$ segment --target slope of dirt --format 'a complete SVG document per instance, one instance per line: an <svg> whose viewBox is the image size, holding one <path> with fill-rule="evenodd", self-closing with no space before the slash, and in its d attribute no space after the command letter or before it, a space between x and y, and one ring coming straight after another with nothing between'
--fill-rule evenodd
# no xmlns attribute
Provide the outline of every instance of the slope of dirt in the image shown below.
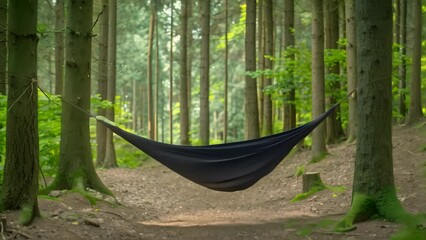
<svg viewBox="0 0 426 240"><path fill-rule="evenodd" d="M36 220L30 227L23 227L18 224L18 212L8 212L2 215L7 219L9 232L6 236L18 239L89 239L220 239L350 239L387 239L401 227L396 224L378 220L358 224L356 230L343 235L330 232L326 230L349 209L351 198L351 189L355 151L355 144L342 144L329 146L330 155L319 163L307 165L305 170L320 172L323 181L329 186L344 186L348 189L340 194L326 190L318 193L304 200L292 203L291 199L302 191L301 180L294 176L298 166L307 164L310 155L310 151L302 151L294 154L285 160L269 175L247 190L233 193L222 193L209 190L192 183L153 161L139 169L122 169L100 170L99 174L103 181L116 195L122 206L114 207L107 203L98 201L95 207L90 206L88 200L75 193L67 193L55 200L40 198L39 203L43 217ZM426 212L425 174L424 167L426 156L426 123L413 128L395 127L393 140L394 148L395 181L398 189L398 196L405 208L412 213Z"/></svg>

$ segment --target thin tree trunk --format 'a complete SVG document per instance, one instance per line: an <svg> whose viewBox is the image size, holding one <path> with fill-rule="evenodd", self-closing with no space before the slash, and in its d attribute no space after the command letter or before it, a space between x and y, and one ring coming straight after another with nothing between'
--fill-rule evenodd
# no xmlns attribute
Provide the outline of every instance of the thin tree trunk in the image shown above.
<svg viewBox="0 0 426 240"><path fill-rule="evenodd" d="M108 75L107 76L108 63L107 65L108 57L108 0L102 0L102 15L100 16L99 23L100 28L99 37L99 44L98 79L98 93L100 96L101 100L107 100L107 89ZM106 136L107 128L103 125L97 121L96 126L97 156L96 160L96 164L98 167L102 166L105 158L106 150ZM106 109L100 107L97 111L99 116L106 116Z"/></svg>
<svg viewBox="0 0 426 240"><path fill-rule="evenodd" d="M258 64L257 69L261 71L265 70L265 42L264 27L265 23L264 12L264 0L259 0L257 5L258 13L257 30ZM258 91L258 99L259 123L259 127L263 128L264 105L264 96L263 92L265 80L265 76L263 74L258 77L258 84L259 82Z"/></svg>
<svg viewBox="0 0 426 240"><path fill-rule="evenodd" d="M325 24L325 49L337 49L338 47L337 43L339 36L339 30L338 25L339 21L338 10L338 4L336 0L324 0ZM339 128L337 120L337 113L340 112L336 110L328 117L326 121L327 127L326 126L327 134L327 143L335 143L338 139L338 130ZM334 95L335 93L340 91L340 82L336 81L332 81L330 84L330 95L326 98L327 103L331 106L336 103L336 98ZM338 77L339 73L339 63L335 63L331 66L327 66L324 73L332 78Z"/></svg>
<svg viewBox="0 0 426 240"><path fill-rule="evenodd" d="M294 0L285 0L284 3L284 34L283 32L284 38L284 51L286 51L290 48L292 48L295 46L294 25ZM296 127L296 106L294 102L295 100L295 89L290 89L290 91L286 94L284 106L284 130L288 130L292 129ZM294 61L295 57L293 53L286 55L286 59L289 61ZM294 74L292 70L289 77L294 81Z"/></svg>
<svg viewBox="0 0 426 240"><path fill-rule="evenodd" d="M228 58L229 54L228 37L228 0L225 0L225 58L224 67L225 71L224 82L224 107L223 136L223 140L225 144L227 142L228 134L228 81L229 83L228 74Z"/></svg>
<svg viewBox="0 0 426 240"><path fill-rule="evenodd" d="M202 7L201 32L201 65L200 88L200 141L202 145L209 145L210 133L210 126L209 93L209 80L210 58L210 0L201 0Z"/></svg>
<svg viewBox="0 0 426 240"><path fill-rule="evenodd" d="M155 4L151 2L151 11L149 29L148 41L147 62L147 79L148 101L148 134L149 138L153 140L154 138L154 116L153 107L154 103L153 94L153 79L152 54L153 44L155 20L156 16L155 15Z"/></svg>
<svg viewBox="0 0 426 240"><path fill-rule="evenodd" d="M6 42L7 36L7 5L8 1L6 0L0 0L0 94L6 95L7 70L7 40Z"/></svg>
<svg viewBox="0 0 426 240"><path fill-rule="evenodd" d="M312 32L312 117L316 118L325 111L325 95L324 72L324 32L323 1L319 0L317 1L313 1L312 6L313 15ZM325 141L326 127L324 123L322 123L313 131L312 148L312 160L316 161L322 158L327 152Z"/></svg>
<svg viewBox="0 0 426 240"><path fill-rule="evenodd" d="M356 35L355 12L355 0L345 0L346 29L346 33L347 43L346 47L347 61L347 72L348 90L348 94L357 88L357 68L356 61L357 63L356 54L357 50L356 49ZM349 97L349 110L348 133L348 142L352 142L356 139L357 129L357 92L353 92Z"/></svg>
<svg viewBox="0 0 426 240"><path fill-rule="evenodd" d="M117 13L117 4L116 0L109 0L109 10L108 21L109 25L108 34L108 84L107 97L110 102L114 105L115 104L116 86L116 35ZM107 130L106 137L106 152L103 167L107 168L111 168L118 167L116 156L115 148L113 138L113 134L111 130ZM115 118L114 107L107 109L106 115L109 120L114 122Z"/></svg>
<svg viewBox="0 0 426 240"><path fill-rule="evenodd" d="M55 94L61 95L63 91L64 75L64 58L65 60L64 51L64 42L65 20L65 13L64 0L57 0L55 4L55 16L56 14L55 27L56 30L55 35Z"/></svg>
<svg viewBox="0 0 426 240"><path fill-rule="evenodd" d="M273 30L274 26L273 21L273 11L272 0L264 0L264 10L265 32L264 30L265 36L265 53L268 57L265 60L265 69L272 69L272 62L271 57L273 57L273 47L274 43L273 38ZM272 124L273 119L272 114L272 104L271 95L263 93L264 94L263 107L263 124L262 135L270 135L273 133ZM272 79L269 77L265 77L264 82L264 89L272 84Z"/></svg>
<svg viewBox="0 0 426 240"><path fill-rule="evenodd" d="M8 106L6 128L6 159L4 168L3 181L0 193L0 211L21 209L25 211L21 216L21 223L24 225L29 225L35 217L40 215L37 201L38 187L39 155L37 100L38 99L37 78L37 0L29 1L11 1L8 10L9 21L8 26L9 33L8 52L8 69L10 85L8 95Z"/></svg>
<svg viewBox="0 0 426 240"><path fill-rule="evenodd" d="M188 54L187 41L187 37L188 29L187 31L188 23L188 1L186 0L181 1L182 7L181 11L180 36L180 89L180 140L182 145L189 145L189 120L188 97L188 82L187 59Z"/></svg>
<svg viewBox="0 0 426 240"><path fill-rule="evenodd" d="M422 40L421 36L422 32L422 15L421 8L422 10L421 0L413 0L412 4L413 14L413 29L412 31L414 36L412 43L412 62L411 81L410 96L411 98L410 103L410 107L408 112L407 119L406 123L410 125L422 119L423 117L421 101L421 55L422 51L421 46Z"/></svg>
<svg viewBox="0 0 426 240"><path fill-rule="evenodd" d="M405 101L406 81L407 75L406 71L407 67L406 59L407 49L407 10L408 6L407 0L400 0L400 15L399 24L400 34L399 38L400 50L399 48L400 56L400 60L401 62L398 68L399 82L399 111L402 116L406 116L407 110Z"/></svg>
<svg viewBox="0 0 426 240"><path fill-rule="evenodd" d="M159 35L158 22L159 18L157 17L157 21L155 23L155 42L156 47L155 60L156 64L155 77L155 95L154 116L154 138L157 142L159 138L158 134L159 132L159 116L158 112L159 106L159 93L161 82L160 75L160 71L159 40ZM157 15L157 11L156 14Z"/></svg>
<svg viewBox="0 0 426 240"><path fill-rule="evenodd" d="M174 13L173 9L174 7L173 0L171 0L170 4L171 12L171 17L170 38L170 54L169 59L170 63L169 80L170 81L169 86L170 84L169 91L169 131L170 137L169 135L170 140L170 144L173 144L173 43L174 39L173 34L174 26L173 13Z"/></svg>
<svg viewBox="0 0 426 240"><path fill-rule="evenodd" d="M246 75L245 78L245 127L246 139L251 139L259 137L259 112L258 107L256 79L250 76ZM246 72L252 72L256 70L256 13L256 0L247 0L246 19L245 46L245 62L246 66L245 68Z"/></svg>

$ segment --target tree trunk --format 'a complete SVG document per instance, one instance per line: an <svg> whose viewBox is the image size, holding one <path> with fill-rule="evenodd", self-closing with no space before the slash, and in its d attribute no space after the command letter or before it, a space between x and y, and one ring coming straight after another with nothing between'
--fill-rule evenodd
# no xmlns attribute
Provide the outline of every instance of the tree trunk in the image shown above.
<svg viewBox="0 0 426 240"><path fill-rule="evenodd" d="M209 80L210 58L210 4L210 0L202 0L200 3L202 8L201 31L201 65L200 88L200 139L201 145L209 145L210 133L209 98Z"/></svg>
<svg viewBox="0 0 426 240"><path fill-rule="evenodd" d="M39 216L39 212L37 199L38 189L39 154L37 100L38 100L37 77L37 0L31 1L10 1L8 12L9 19L8 28L9 32L8 53L8 67L9 79L8 105L6 129L6 159L4 169L3 182L0 193L0 211L21 209L21 223L28 226L36 216Z"/></svg>
<svg viewBox="0 0 426 240"><path fill-rule="evenodd" d="M55 94L61 95L63 91L64 77L64 42L65 20L65 13L64 0L57 0L55 4L55 13L56 17L55 22L55 30L56 28L55 37Z"/></svg>
<svg viewBox="0 0 426 240"><path fill-rule="evenodd" d="M294 0L285 0L284 3L284 50L295 47L294 24ZM296 127L296 106L294 102L295 100L295 89L290 89L290 91L286 94L284 106L284 130L288 130L292 129ZM292 53L286 56L287 61L294 61L295 55ZM293 71L291 71L289 77L294 80Z"/></svg>
<svg viewBox="0 0 426 240"><path fill-rule="evenodd" d="M168 84L170 85L169 90L169 132L170 144L173 144L173 47L174 35L173 37L174 31L174 22L173 18L174 8L173 0L171 0L170 5L171 11L171 15L170 40L170 54L169 59L170 63L169 78L170 83Z"/></svg>
<svg viewBox="0 0 426 240"><path fill-rule="evenodd" d="M257 70L261 71L265 70L265 46L264 27L265 23L264 18L264 0L259 0L257 6L258 4L258 14L257 19L258 17L257 24L258 28L256 29L257 31L258 63ZM257 80L259 84L258 89L258 97L259 125L262 129L263 127L264 104L264 96L263 92L265 80L265 77L262 73Z"/></svg>
<svg viewBox="0 0 426 240"><path fill-rule="evenodd" d="M116 39L117 9L117 5L116 0L109 0L108 7L109 12L108 17L108 62L108 69L107 98L114 106L115 102L116 90L116 43L117 43ZM103 163L103 168L109 168L118 167L112 131L108 129L106 133L106 148L105 159ZM107 118L111 121L115 121L114 107L107 109L106 114Z"/></svg>
<svg viewBox="0 0 426 240"><path fill-rule="evenodd" d="M154 28L156 19L155 12L155 3L151 3L151 11L149 27L148 43L147 60L147 79L148 101L148 134L149 138L153 140L154 138L154 115L153 108L154 104L153 93L153 69L152 64L153 60L152 53L153 48Z"/></svg>
<svg viewBox="0 0 426 240"><path fill-rule="evenodd" d="M228 0L225 0L225 52L224 67L225 71L224 82L224 111L223 132L223 139L224 143L227 143L228 133L228 81L229 83L228 74L228 58L229 54L228 37L228 14L229 16L228 9Z"/></svg>
<svg viewBox="0 0 426 240"><path fill-rule="evenodd" d="M411 98L410 103L410 107L408 112L407 119L406 123L410 125L422 119L423 117L421 99L421 64L422 46L421 48L422 40L421 36L422 32L422 10L421 0L413 0L412 4L413 14L413 35L414 35L412 43L412 62L411 81L410 96Z"/></svg>
<svg viewBox="0 0 426 240"><path fill-rule="evenodd" d="M357 82L356 47L356 36L355 11L355 0L345 0L346 29L346 33L347 43L346 47L347 61L347 74L348 94L357 88ZM352 142L356 140L357 126L357 92L353 92L349 97L349 111L348 132L348 136L347 141Z"/></svg>
<svg viewBox="0 0 426 240"><path fill-rule="evenodd" d="M107 99L107 87L108 77L107 73L108 65L108 26L108 0L102 0L102 15L100 16L99 23L100 30L99 35L99 44L98 79L98 93L102 101ZM106 138L107 128L101 123L97 122L96 125L97 156L96 161L96 165L99 167L103 166L104 161L106 152ZM106 108L99 108L97 111L98 115L102 116L106 116Z"/></svg>
<svg viewBox="0 0 426 240"><path fill-rule="evenodd" d="M0 0L0 94L6 95L7 69L7 40L6 42L7 36L7 6L8 1L6 0Z"/></svg>
<svg viewBox="0 0 426 240"><path fill-rule="evenodd" d="M312 34L312 117L316 118L325 111L325 101L324 66L324 26L323 7L322 0L313 1L312 8L313 13ZM324 123L322 123L313 131L312 148L312 160L316 161L322 158L327 152L325 141L326 127Z"/></svg>
<svg viewBox="0 0 426 240"><path fill-rule="evenodd" d="M58 170L55 178L53 182L43 193L56 189L67 189L78 188L83 190L87 187L94 189L102 193L113 196L112 192L104 186L95 171L91 153L89 122L89 116L73 105L77 105L81 109L90 109L90 82L92 23L93 2L90 0L74 0L67 3L66 36L66 61L64 91L62 109L61 134L60 156Z"/></svg>
<svg viewBox="0 0 426 240"><path fill-rule="evenodd" d="M399 23L399 35L400 33L399 39L400 49L399 47L400 59L401 63L398 67L399 83L399 111L402 116L406 116L407 110L405 100L406 83L407 73L407 64L406 60L407 48L407 9L408 5L407 0L400 0L399 13L399 17L401 17L397 20Z"/></svg>
<svg viewBox="0 0 426 240"><path fill-rule="evenodd" d="M253 139L259 137L259 114L258 107L256 79L250 76L246 75L245 78L245 127L246 139ZM245 68L246 72L252 72L256 70L256 4L256 0L247 0L246 18L245 45L245 62L246 66Z"/></svg>
<svg viewBox="0 0 426 240"><path fill-rule="evenodd" d="M189 120L188 97L188 82L187 59L188 54L187 41L187 37L188 29L187 31L188 23L188 1L186 0L181 1L182 7L181 11L180 36L180 49L181 47L180 56L180 143L183 145L189 145Z"/></svg>
<svg viewBox="0 0 426 240"><path fill-rule="evenodd" d="M392 150L392 95L391 91L392 61L392 0L379 0L375 1L365 0L358 0L356 4L355 14L357 26L357 56L358 76L360 88L358 90L358 106L363 108L357 113L358 123L358 132L353 190L352 205L351 209L346 216L335 228L339 231L353 230L353 223L366 220L373 216L378 215L389 220L400 220L405 214L397 198L394 184Z"/></svg>
<svg viewBox="0 0 426 240"><path fill-rule="evenodd" d="M161 83L160 74L160 66L159 37L158 22L159 18L157 17L156 17L157 21L155 23L155 43L156 47L155 56L155 63L156 61L155 67L156 65L155 72L155 86L154 91L155 95L154 100L155 104L154 105L154 140L158 141L159 137L158 135L159 129L159 114L158 116L159 109L159 91ZM157 15L157 9L156 11L156 15Z"/></svg>
<svg viewBox="0 0 426 240"><path fill-rule="evenodd" d="M338 47L337 42L339 38L339 29L338 2L335 0L325 0L324 2L325 22L324 26L325 30L325 48L330 50L331 49L337 49ZM339 128L337 118L338 118L337 113L340 112L336 110L326 119L327 141L329 143L335 143L340 136L338 136ZM329 83L330 89L330 93L327 97L327 103L332 107L336 102L336 98L335 93L338 93L340 90L340 82L335 80L331 80ZM330 66L326 66L325 73L330 79L336 79L339 74L339 63L334 63Z"/></svg>
<svg viewBox="0 0 426 240"><path fill-rule="evenodd" d="M272 62L271 57L273 57L273 31L274 27L273 20L273 11L272 0L264 0L264 6L265 32L264 30L265 36L265 54L268 56L265 60L265 69L269 69L272 70ZM262 135L270 135L273 133L272 114L272 102L270 94L261 93L264 94L263 107L263 124ZM272 84L272 79L269 77L265 77L264 84L264 89Z"/></svg>

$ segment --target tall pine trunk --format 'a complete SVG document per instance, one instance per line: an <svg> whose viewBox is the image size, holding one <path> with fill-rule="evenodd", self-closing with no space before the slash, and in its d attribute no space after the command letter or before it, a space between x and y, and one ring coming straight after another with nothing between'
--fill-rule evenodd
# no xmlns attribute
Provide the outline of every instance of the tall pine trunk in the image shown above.
<svg viewBox="0 0 426 240"><path fill-rule="evenodd" d="M294 25L294 0L284 0L284 31L283 33L284 37L283 46L285 51L295 46ZM292 129L296 127L296 115L295 94L295 89L292 88L286 95L284 105L284 130L288 130ZM294 61L295 57L294 53L292 52L285 56L284 64L286 64L286 60L289 61ZM294 72L290 70L290 78L295 82L294 76Z"/></svg>
<svg viewBox="0 0 426 240"><path fill-rule="evenodd" d="M183 0L182 2L180 30L180 143L183 145L189 145L189 120L188 97L188 79L187 62L188 50L187 45L187 41L188 29L187 31L188 23L188 0Z"/></svg>
<svg viewBox="0 0 426 240"><path fill-rule="evenodd" d="M171 12L171 16L170 21L171 21L170 26L170 53L169 60L170 64L169 71L169 86L170 84L169 91L169 132L170 144L174 143L173 142L173 55L174 27L174 17L173 19L174 7L173 0L171 0L170 5Z"/></svg>
<svg viewBox="0 0 426 240"><path fill-rule="evenodd" d="M62 109L61 132L60 155L59 164L56 176L52 184L43 191L43 194L55 189L68 189L77 188L84 191L87 187L112 196L112 192L103 184L96 173L92 158L91 151L89 123L89 116L78 108L90 110L90 93L91 77L90 73L91 63L91 56L92 22L93 2L90 0L76 0L67 2L66 37L66 60L65 77Z"/></svg>
<svg viewBox="0 0 426 240"><path fill-rule="evenodd" d="M325 94L324 71L324 28L323 5L323 0L319 0L317 1L313 1L312 8L313 13L312 34L312 117L315 118L325 111ZM325 141L326 128L325 123L321 123L313 132L312 147L312 160L315 161L323 157L327 152Z"/></svg>
<svg viewBox="0 0 426 240"><path fill-rule="evenodd" d="M399 23L399 42L398 42L400 46L399 50L400 56L400 63L398 67L399 85L399 111L402 116L406 116L407 110L405 98L406 98L405 93L406 89L407 69L406 55L407 53L407 16L408 0L399 0L400 5L399 6L399 19L395 20Z"/></svg>
<svg viewBox="0 0 426 240"><path fill-rule="evenodd" d="M202 8L201 23L201 65L200 88L200 141L201 145L209 145L210 133L210 126L209 93L209 89L210 85L209 80L210 58L210 0L202 0L200 3Z"/></svg>
<svg viewBox="0 0 426 240"><path fill-rule="evenodd" d="M116 0L109 0L108 7L109 12L108 17L108 63L107 80L108 78L107 87L107 98L113 105L115 104L116 86L116 35L117 13L117 5ZM113 134L111 130L107 129L106 136L106 148L105 159L103 163L103 167L108 168L112 168L118 166L116 158L116 154L115 149L113 138ZM115 114L114 107L107 109L106 114L107 118L111 121L115 121Z"/></svg>
<svg viewBox="0 0 426 240"><path fill-rule="evenodd" d="M355 12L355 0L345 0L345 7L346 29L346 33L347 43L346 47L347 61L347 72L348 94L357 88L357 75L356 44L356 35ZM348 136L347 141L352 142L356 139L357 129L357 92L353 92L349 97L349 111L348 132Z"/></svg>
<svg viewBox="0 0 426 240"><path fill-rule="evenodd" d="M153 53L152 55L153 49L153 43L155 27L156 16L155 11L155 3L151 3L151 11L149 25L148 41L147 62L147 79L148 101L148 137L154 141L155 136L154 115L154 108L153 87L154 83L153 78Z"/></svg>
<svg viewBox="0 0 426 240"><path fill-rule="evenodd" d="M265 32L265 55L267 56L265 59L265 69L272 69L272 62L271 57L273 57L273 44L274 46L273 35L274 37L273 30L274 27L273 22L273 11L272 0L264 0L264 18L265 26L264 24L265 29L264 34ZM272 120L273 122L272 113L272 104L271 95L269 94L261 93L264 94L263 107L263 122L262 135L271 135L273 132L272 125L273 127ZM269 77L265 77L264 82L264 89L272 84L272 79Z"/></svg>
<svg viewBox="0 0 426 240"><path fill-rule="evenodd" d="M246 74L245 79L245 127L246 139L251 139L259 137L259 115L257 93L257 88L256 79ZM245 68L246 72L252 72L256 70L256 4L256 0L247 0L246 16L245 47L245 62L246 66Z"/></svg>
<svg viewBox="0 0 426 240"><path fill-rule="evenodd" d="M228 20L229 16L228 7L228 0L225 0L225 48L224 67L225 71L224 82L224 110L223 131L223 140L225 144L227 142L228 134L228 85L229 81L228 76L229 78L228 67L228 58L229 54L228 37Z"/></svg>
<svg viewBox="0 0 426 240"><path fill-rule="evenodd" d="M101 100L107 100L107 87L108 77L107 73L108 65L108 17L108 0L102 0L102 15L100 16L99 25L100 29L99 36L99 51L98 72L98 93L100 96ZM96 164L98 167L102 166L105 158L106 150L106 135L107 129L102 123L96 122L96 131L97 153ZM106 116L106 109L100 107L97 111L98 115L102 116Z"/></svg>
<svg viewBox="0 0 426 240"><path fill-rule="evenodd" d="M6 72L7 68L7 40L6 42L7 36L7 0L0 0L0 94L6 95L6 88L7 76Z"/></svg>
<svg viewBox="0 0 426 240"><path fill-rule="evenodd" d="M65 11L64 0L57 0L55 4L55 13L56 17L55 22L55 30L56 28L55 37L55 94L61 95L63 91L64 77L64 66L65 60L64 62L65 57L64 50L64 42L65 20Z"/></svg>
<svg viewBox="0 0 426 240"><path fill-rule="evenodd" d="M358 101L359 111L357 112L358 126L357 144L351 209L343 220L337 225L336 230L345 231L354 229L353 223L366 220L377 215L389 220L400 220L405 214L396 195L394 182L392 152L392 95L391 91L392 61L392 0L357 0L355 15L357 34L357 59L359 86L358 91Z"/></svg>
<svg viewBox="0 0 426 240"><path fill-rule="evenodd" d="M422 108L421 103L421 59L422 47L421 49L422 40L421 36L422 32L422 10L421 0L413 0L412 4L413 14L413 35L412 46L412 61L411 82L410 95L411 99L410 101L410 105L407 117L407 124L412 124L418 121L423 118Z"/></svg>
<svg viewBox="0 0 426 240"><path fill-rule="evenodd" d="M9 33L8 36L8 72L9 78L8 107L6 129L6 159L4 169L3 182L0 193L0 211L22 209L21 218L22 224L27 225L31 223L34 218L39 215L37 198L38 190L39 152L38 129L38 111L37 66L37 0L29 1L10 1L8 12L9 19L8 28Z"/></svg>

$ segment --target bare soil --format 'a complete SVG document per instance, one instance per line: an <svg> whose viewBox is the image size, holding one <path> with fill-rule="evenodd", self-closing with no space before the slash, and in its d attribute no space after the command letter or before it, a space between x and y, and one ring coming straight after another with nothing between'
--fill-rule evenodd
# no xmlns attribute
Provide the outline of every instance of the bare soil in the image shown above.
<svg viewBox="0 0 426 240"><path fill-rule="evenodd" d="M357 230L343 234L336 234L329 230L337 220L343 216L350 206L355 149L355 144L343 143L329 146L330 155L319 163L308 165L310 151L300 151L285 159L275 170L252 187L244 191L229 193L215 192L199 186L183 178L152 160L140 169L114 169L97 171L102 180L115 194L122 206L115 207L106 202L99 201L93 208L87 199L76 193L65 193L56 200L40 198L39 203L42 216L28 227L19 226L18 212L8 212L2 215L6 218L10 232L4 236L16 239L122 239L213 239L227 240L242 239L345 239L350 240L387 239L400 229L401 225L381 220L375 220L357 224ZM395 127L393 140L394 148L394 170L399 199L407 210L412 213L426 212L425 170L426 150L426 123L413 127ZM290 200L302 191L301 180L295 176L297 166L307 165L305 170L319 172L325 184L332 186L344 186L348 189L341 193L325 190L297 203Z"/></svg>

